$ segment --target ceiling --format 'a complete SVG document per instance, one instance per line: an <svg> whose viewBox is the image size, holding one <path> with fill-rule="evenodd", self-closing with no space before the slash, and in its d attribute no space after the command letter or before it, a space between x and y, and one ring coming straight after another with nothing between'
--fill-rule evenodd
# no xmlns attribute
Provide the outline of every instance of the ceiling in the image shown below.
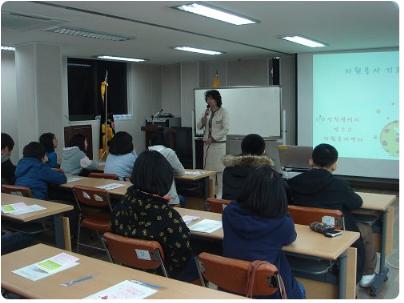
<svg viewBox="0 0 404 303"><path fill-rule="evenodd" d="M2 4L2 27L1 44L8 46L36 42L60 46L64 55L71 57L85 57L92 58L97 55L109 55L127 57L145 58L150 60L147 64L165 64L201 60L248 58L283 53L292 54L296 53L393 47L399 47L399 9L397 3L390 1L240 1L205 2L211 5L258 20L256 24L237 26L173 9L172 6L192 2L168 1L92 1L38 2L9 1ZM68 36L41 30L56 24L75 27L94 31L133 37L134 39L118 42ZM327 47L320 49L312 49L279 39L279 35L299 34L326 43ZM171 47L182 45L225 52L224 55L214 57L175 50ZM10 13L24 15L25 17L10 15Z"/></svg>

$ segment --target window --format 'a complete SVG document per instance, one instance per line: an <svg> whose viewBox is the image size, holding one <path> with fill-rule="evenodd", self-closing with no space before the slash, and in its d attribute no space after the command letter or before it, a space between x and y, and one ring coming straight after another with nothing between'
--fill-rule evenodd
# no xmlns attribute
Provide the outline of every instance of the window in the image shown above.
<svg viewBox="0 0 404 303"><path fill-rule="evenodd" d="M126 63L83 59L68 58L67 62L68 82L68 97L69 119L73 121L86 120L93 120L98 115L103 113L104 106L101 97L100 86L105 77L106 70L108 70L108 88L107 92L108 112L114 114L128 114L127 97L127 70Z"/></svg>

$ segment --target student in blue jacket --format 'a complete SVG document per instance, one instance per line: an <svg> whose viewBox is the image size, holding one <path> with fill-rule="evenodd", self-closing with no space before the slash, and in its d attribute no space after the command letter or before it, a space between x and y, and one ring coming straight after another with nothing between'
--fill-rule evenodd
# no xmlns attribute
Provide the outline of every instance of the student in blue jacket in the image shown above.
<svg viewBox="0 0 404 303"><path fill-rule="evenodd" d="M254 169L247 178L240 195L237 201L233 201L224 209L223 216L223 228L224 232L223 247L223 255L227 257L251 261L256 260L260 260L267 261L277 267L284 281L288 298L293 299L305 298L305 291L302 285L294 278L289 264L285 255L282 251L282 247L290 244L296 240L296 233L294 223L287 213L287 198L283 182L281 178L268 164ZM280 299L280 294L278 292L269 298Z"/></svg>
<svg viewBox="0 0 404 303"><path fill-rule="evenodd" d="M44 163L47 160L44 148L39 142L31 142L23 148L23 158L18 162L15 173L16 177L16 185L29 187L31 189L33 197L36 198L46 200L48 195L48 184L61 184L66 183L66 176L62 172L52 169Z"/></svg>
<svg viewBox="0 0 404 303"><path fill-rule="evenodd" d="M120 180L124 180L129 179L133 170L133 167L137 157L132 141L133 141L132 137L129 133L121 131L115 134L113 138L108 142L109 152L105 164L104 173L112 173L117 175Z"/></svg>
<svg viewBox="0 0 404 303"><path fill-rule="evenodd" d="M39 141L43 146L45 150L48 160L46 164L51 168L57 168L58 166L58 158L55 149L57 146L58 142L54 133L44 133L39 137Z"/></svg>

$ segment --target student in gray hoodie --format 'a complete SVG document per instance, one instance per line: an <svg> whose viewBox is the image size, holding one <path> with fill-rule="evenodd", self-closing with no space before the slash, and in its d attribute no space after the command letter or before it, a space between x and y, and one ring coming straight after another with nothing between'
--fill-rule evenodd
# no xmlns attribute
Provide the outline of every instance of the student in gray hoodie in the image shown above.
<svg viewBox="0 0 404 303"><path fill-rule="evenodd" d="M72 137L67 145L67 147L63 149L62 154L62 158L61 169L67 174L77 175L81 175L87 171L95 170L98 166L98 161L90 160L85 153L88 147L88 143L86 137L81 134L77 134Z"/></svg>

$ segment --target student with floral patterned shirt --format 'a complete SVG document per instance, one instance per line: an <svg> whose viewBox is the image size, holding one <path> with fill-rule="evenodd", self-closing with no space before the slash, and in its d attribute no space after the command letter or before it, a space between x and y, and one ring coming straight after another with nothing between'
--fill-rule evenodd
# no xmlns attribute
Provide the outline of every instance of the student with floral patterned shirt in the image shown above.
<svg viewBox="0 0 404 303"><path fill-rule="evenodd" d="M170 277L185 281L191 281L197 279L198 275L190 244L190 232L179 213L168 204L169 198L164 197L168 192L171 186L174 177L172 168L168 161L158 152L154 151L144 151L137 159L134 165L131 180L133 185L128 190L123 200L114 207L111 220L111 224L112 232L120 235L147 240L151 240L158 241L162 246L165 256L165 264Z"/></svg>

